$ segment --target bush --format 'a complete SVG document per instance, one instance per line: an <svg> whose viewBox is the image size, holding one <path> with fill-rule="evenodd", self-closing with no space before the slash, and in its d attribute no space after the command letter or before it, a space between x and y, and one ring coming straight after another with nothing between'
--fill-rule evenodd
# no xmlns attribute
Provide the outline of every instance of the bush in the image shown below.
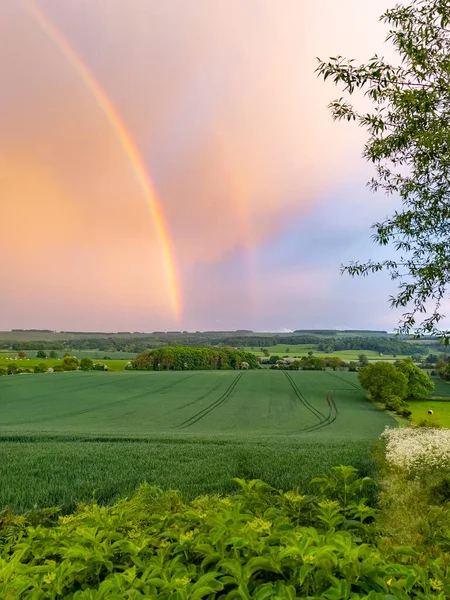
<svg viewBox="0 0 450 600"><path fill-rule="evenodd" d="M80 362L80 367L83 371L87 371L92 369L93 367L93 362L91 358L87 357L83 358L82 358Z"/></svg>
<svg viewBox="0 0 450 600"><path fill-rule="evenodd" d="M403 409L404 405L402 399L397 396L389 396L385 401L385 408L390 411L397 412Z"/></svg>
<svg viewBox="0 0 450 600"><path fill-rule="evenodd" d="M64 372L64 368L63 365L59 364L53 367L53 372Z"/></svg>
<svg viewBox="0 0 450 600"><path fill-rule="evenodd" d="M450 592L448 561L440 558L438 549L428 555L411 549L391 547L377 532L377 512L363 500L364 491L374 483L366 479L357 479L355 468L338 466L333 473L313 480L318 492L315 496L305 496L297 490L282 492L260 481L235 479L240 491L232 496L202 496L186 504L177 492L166 492L148 485L142 486L131 500L124 500L111 507L101 507L94 502L80 506L73 515L59 517L55 509L32 513L18 518L6 513L0 532L0 540L3 544L1 575L2 597L20 600L31 597L46 599L71 598L82 600L97 598L150 598L171 600L234 598L276 598L288 600L298 598L427 598L448 596Z"/></svg>
<svg viewBox="0 0 450 600"><path fill-rule="evenodd" d="M398 414L403 417L408 419L411 417L412 413L413 412L406 408L403 409L402 408Z"/></svg>
<svg viewBox="0 0 450 600"><path fill-rule="evenodd" d="M7 369L3 368L0 368L0 376L5 376L9 373L7 373Z"/></svg>
<svg viewBox="0 0 450 600"><path fill-rule="evenodd" d="M18 369L17 365L14 363L10 363L7 367L7 373L8 375L12 375L16 373Z"/></svg>
<svg viewBox="0 0 450 600"><path fill-rule="evenodd" d="M106 371L108 371L108 366L102 363L94 363L92 367L93 370Z"/></svg>
<svg viewBox="0 0 450 600"><path fill-rule="evenodd" d="M44 363L40 363L34 367L34 373L43 373L47 372L47 365Z"/></svg>
<svg viewBox="0 0 450 600"><path fill-rule="evenodd" d="M75 357L69 356L64 356L62 363L63 369L65 371L73 371L78 369L80 365L80 362Z"/></svg>

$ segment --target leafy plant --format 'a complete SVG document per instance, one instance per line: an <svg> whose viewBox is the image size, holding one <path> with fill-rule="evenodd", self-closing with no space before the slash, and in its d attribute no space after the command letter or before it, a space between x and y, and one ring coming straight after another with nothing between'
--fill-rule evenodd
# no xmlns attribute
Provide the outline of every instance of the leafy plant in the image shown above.
<svg viewBox="0 0 450 600"><path fill-rule="evenodd" d="M213 599L217 598L246 599L320 597L332 600L364 598L407 598L446 597L450 592L448 560L436 553L429 557L410 548L390 546L381 538L374 536L376 525L365 525L365 529L349 528L349 514L361 523L375 519L372 509L362 500L356 505L356 497L373 482L359 479L352 467L339 467L329 476L316 479L319 492L318 497L308 497L296 491L283 492L257 480L250 481L238 480L239 491L231 496L204 496L185 504L176 492L164 492L148 485L142 486L131 500L123 500L111 507L102 507L94 502L80 505L74 514L55 519L55 513L42 514L42 524L32 523L30 514L20 517L5 515L0 534L0 594L2 598L18 600L28 598L50 599L97 600L119 598L150 598L158 600Z"/></svg>

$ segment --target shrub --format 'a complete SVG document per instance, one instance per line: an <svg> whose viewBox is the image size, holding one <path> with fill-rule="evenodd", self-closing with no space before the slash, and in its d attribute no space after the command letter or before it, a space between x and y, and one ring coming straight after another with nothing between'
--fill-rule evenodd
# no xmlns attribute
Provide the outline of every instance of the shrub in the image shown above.
<svg viewBox="0 0 450 600"><path fill-rule="evenodd" d="M388 410L396 412L401 411L404 405L402 399L397 396L389 396L385 401L385 408Z"/></svg>
<svg viewBox="0 0 450 600"><path fill-rule="evenodd" d="M40 363L34 367L34 373L43 373L47 372L47 365L44 363Z"/></svg>
<svg viewBox="0 0 450 600"><path fill-rule="evenodd" d="M93 370L108 371L108 366L102 363L94 363L92 367Z"/></svg>
<svg viewBox="0 0 450 600"><path fill-rule="evenodd" d="M418 473L435 469L450 470L450 429L442 429L417 427L415 428L387 428L381 437L386 441L386 460L389 465L411 473Z"/></svg>
<svg viewBox="0 0 450 600"><path fill-rule="evenodd" d="M450 590L448 561L440 560L438 550L431 556L406 548L391 547L375 534L377 528L370 525L378 514L360 497L370 481L357 479L353 468L339 467L330 476L316 479L318 494L314 497L303 495L297 490L285 492L274 489L260 481L235 480L241 489L232 497L203 496L185 504L177 492L166 492L148 485L142 486L131 500L124 500L111 507L102 507L94 502L80 506L73 515L58 518L54 510L32 513L19 518L6 514L0 534L3 545L0 568L2 597L20 600L27 598L72 598L76 600L99 598L156 598L173 600L231 598L276 598L288 600L298 598L415 598L448 597Z"/></svg>
<svg viewBox="0 0 450 600"><path fill-rule="evenodd" d="M12 375L15 374L18 368L16 364L14 363L9 363L7 367L7 373L8 375Z"/></svg>
<svg viewBox="0 0 450 600"><path fill-rule="evenodd" d="M91 358L87 357L83 358L82 358L80 362L80 367L83 371L87 371L92 369L93 367L93 362Z"/></svg>
<svg viewBox="0 0 450 600"><path fill-rule="evenodd" d="M76 370L80 367L80 362L75 357L69 356L64 356L62 363L63 369L65 371L71 371Z"/></svg>
<svg viewBox="0 0 450 600"><path fill-rule="evenodd" d="M9 373L7 373L7 369L3 368L0 368L0 376L5 376Z"/></svg>
<svg viewBox="0 0 450 600"><path fill-rule="evenodd" d="M59 364L53 367L53 371L56 373L57 372L64 372L64 368L63 365Z"/></svg>

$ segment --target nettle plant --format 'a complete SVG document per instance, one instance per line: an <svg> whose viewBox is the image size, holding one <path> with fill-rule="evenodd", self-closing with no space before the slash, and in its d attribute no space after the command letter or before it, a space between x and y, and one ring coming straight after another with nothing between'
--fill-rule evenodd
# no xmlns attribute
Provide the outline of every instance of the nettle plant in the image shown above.
<svg viewBox="0 0 450 600"><path fill-rule="evenodd" d="M63 598L91 600L133 598L184 600L225 598L247 599L321 597L331 600L362 598L381 600L385 598L446 598L450 593L448 562L435 553L432 560L409 548L392 546L377 536L376 513L363 498L373 485L370 479L359 479L353 467L337 467L333 472L314 481L315 495L302 494L297 490L285 492L275 489L260 481L235 480L240 490L233 496L203 496L185 504L177 492L164 492L148 485L143 485L131 500L124 500L111 507L103 507L93 503L81 505L74 514L54 519L53 512L40 514L46 522L38 525L39 514L17 517L5 515L0 532L2 547L0 561L0 597L7 599L50 599Z"/></svg>

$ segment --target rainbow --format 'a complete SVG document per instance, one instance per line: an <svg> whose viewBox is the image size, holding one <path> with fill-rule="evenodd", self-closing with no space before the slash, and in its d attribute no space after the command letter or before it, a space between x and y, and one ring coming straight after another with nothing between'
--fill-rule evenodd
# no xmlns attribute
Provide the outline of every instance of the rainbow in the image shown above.
<svg viewBox="0 0 450 600"><path fill-rule="evenodd" d="M61 52L76 71L95 99L114 131L132 167L150 209L156 228L163 252L164 264L171 306L177 319L180 319L182 308L182 300L177 270L175 265L173 249L162 209L144 164L137 148L131 136L109 98L89 69L66 40L40 9L34 1L23 0L23 4L27 12L40 26L47 35L57 46Z"/></svg>

